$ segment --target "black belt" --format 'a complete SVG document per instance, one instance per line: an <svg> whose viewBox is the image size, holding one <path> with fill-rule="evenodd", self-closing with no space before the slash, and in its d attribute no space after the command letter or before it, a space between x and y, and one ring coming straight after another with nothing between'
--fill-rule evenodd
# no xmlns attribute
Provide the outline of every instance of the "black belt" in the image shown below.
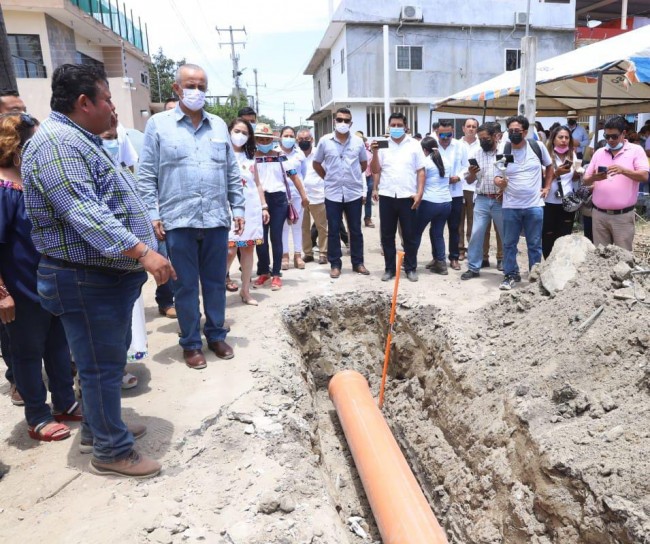
<svg viewBox="0 0 650 544"><path fill-rule="evenodd" d="M632 206L625 208L617 210L612 210L602 209L594 205L593 204L593 208L603 213L605 213L609 215L618 215L627 213L634 210L636 206Z"/></svg>
<svg viewBox="0 0 650 544"><path fill-rule="evenodd" d="M119 274L141 272L144 268L140 268L132 270L98 266L88 265L80 263L76 263L60 259L45 255L41 255L41 262L59 267L68 269L85 270L108 274Z"/></svg>

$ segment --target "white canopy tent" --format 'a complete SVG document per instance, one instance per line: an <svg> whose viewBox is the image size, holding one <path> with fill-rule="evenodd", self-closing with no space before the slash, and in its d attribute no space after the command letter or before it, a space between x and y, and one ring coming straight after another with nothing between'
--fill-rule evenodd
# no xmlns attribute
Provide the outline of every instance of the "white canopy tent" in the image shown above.
<svg viewBox="0 0 650 544"><path fill-rule="evenodd" d="M536 89L537 113L539 117L564 116L568 110L575 110L582 115L616 114L650 112L650 25L617 36L537 63L536 72ZM431 109L438 111L474 115L508 116L517 112L520 83L520 70L510 71L432 104Z"/></svg>

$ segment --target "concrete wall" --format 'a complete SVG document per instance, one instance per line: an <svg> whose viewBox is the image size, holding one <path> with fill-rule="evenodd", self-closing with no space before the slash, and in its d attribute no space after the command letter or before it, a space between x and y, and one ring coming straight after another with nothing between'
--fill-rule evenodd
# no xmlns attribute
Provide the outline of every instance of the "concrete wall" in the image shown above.
<svg viewBox="0 0 650 544"><path fill-rule="evenodd" d="M54 68L63 64L72 63L76 63L76 53L75 36L74 32L71 28L64 25L46 14L44 14L45 19L52 62Z"/></svg>

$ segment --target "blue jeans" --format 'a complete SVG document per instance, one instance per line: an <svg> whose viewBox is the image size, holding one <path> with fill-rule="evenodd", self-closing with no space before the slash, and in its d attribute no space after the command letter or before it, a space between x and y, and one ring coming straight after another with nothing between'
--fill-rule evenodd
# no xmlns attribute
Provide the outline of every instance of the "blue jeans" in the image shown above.
<svg viewBox="0 0 650 544"><path fill-rule="evenodd" d="M123 459L129 455L133 446L133 438L121 417L121 384L131 337L131 319L133 307L147 278L146 271L131 272L76 268L59 260L43 257L39 266L37 284L42 306L51 313L61 318L65 332L79 375L83 392L83 407L84 419L81 430L82 438L93 437L94 457L101 462L111 462Z"/></svg>
<svg viewBox="0 0 650 544"><path fill-rule="evenodd" d="M417 210L416 237L416 244L419 249L424 231L429 223L431 224L430 231L430 238L432 242L432 255L435 261L445 261L445 252L444 229L445 224L451 211L452 202L436 203L422 200Z"/></svg>
<svg viewBox="0 0 650 544"><path fill-rule="evenodd" d="M458 260L460 255L459 245L460 241L460 230L461 218L464 202L464 197L462 196L452 198L451 211L447 220L449 235L448 248L449 246L449 260ZM433 232L431 226L430 231L430 238L433 246Z"/></svg>
<svg viewBox="0 0 650 544"><path fill-rule="evenodd" d="M38 303L23 297L15 296L15 320L6 326L9 334L15 382L19 392L25 403L25 416L29 426L34 427L44 422L52 420L51 410L47 402L47 393L42 376L42 366L44 365L48 379L48 384L55 411L62 412L67 410L75 403L70 352L61 319L48 312Z"/></svg>
<svg viewBox="0 0 650 544"><path fill-rule="evenodd" d="M229 228L225 227L206 229L180 228L167 231L166 237L169 254L178 278L174 283L175 303L181 334L179 343L184 350L201 349L199 283L200 279L203 306L206 318L203 332L209 343L225 340L227 332L224 326L226 297L225 284L227 261Z"/></svg>
<svg viewBox="0 0 650 544"><path fill-rule="evenodd" d="M169 281L157 287L155 294L155 299L159 308L164 309L170 308L174 306L174 294L172 281ZM158 253L165 257L168 257L168 255L165 241L158 241Z"/></svg>
<svg viewBox="0 0 650 544"><path fill-rule="evenodd" d="M416 233L417 211L412 209L413 201L412 197L396 198L380 195L379 201L380 233L381 244L384 252L385 271L394 274L396 273L396 250L395 239L398 222L401 226L405 253L404 268L406 272L415 271L417 267L417 254Z"/></svg>
<svg viewBox="0 0 650 544"><path fill-rule="evenodd" d="M372 193L374 181L372 176L366 176L367 190L366 196L366 200L364 212L364 219L370 219L372 215Z"/></svg>
<svg viewBox="0 0 650 544"><path fill-rule="evenodd" d="M473 223L472 230L467 253L468 265L468 269L474 272L479 272L481 268L483 259L483 249L486 231L493 220L497 230L502 239L504 234L502 202L498 200L483 195L477 194L474 204Z"/></svg>
<svg viewBox="0 0 650 544"><path fill-rule="evenodd" d="M257 268L257 276L271 273L272 276L281 276L281 263L283 250L282 235L284 223L287 221L288 201L286 192L281 192L265 192L265 198L270 218L270 222L263 227L263 236L264 240L263 244L256 246L256 250L258 259ZM269 238L269 232L270 236L273 256L273 265L271 270L270 263Z"/></svg>
<svg viewBox="0 0 650 544"><path fill-rule="evenodd" d="M328 227L328 259L332 268L342 268L340 236L340 230L344 212L346 217L349 233L349 239L351 260L353 268L358 266L364 264L364 244L361 226L362 198L357 199L349 202L338 202L325 199L325 204Z"/></svg>
<svg viewBox="0 0 650 544"><path fill-rule="evenodd" d="M504 275L509 276L520 273L517 263L517 246L520 234L523 228L527 246L529 270L536 264L542 261L542 250L543 206L521 209L503 208L503 217Z"/></svg>

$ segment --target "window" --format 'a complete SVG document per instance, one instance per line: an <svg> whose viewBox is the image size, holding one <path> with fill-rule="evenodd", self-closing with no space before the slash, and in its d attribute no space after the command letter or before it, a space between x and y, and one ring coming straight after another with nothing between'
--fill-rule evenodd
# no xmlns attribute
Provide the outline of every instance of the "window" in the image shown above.
<svg viewBox="0 0 650 544"><path fill-rule="evenodd" d="M521 66L521 49L505 49L505 71L511 71L519 69Z"/></svg>
<svg viewBox="0 0 650 544"><path fill-rule="evenodd" d="M97 60L83 53L76 51L76 63L79 64L94 66L104 68L103 62Z"/></svg>
<svg viewBox="0 0 650 544"><path fill-rule="evenodd" d="M345 71L345 50L341 48L340 57L341 73L343 74Z"/></svg>
<svg viewBox="0 0 650 544"><path fill-rule="evenodd" d="M397 66L397 70L423 70L423 46L399 46L398 44L396 54Z"/></svg>
<svg viewBox="0 0 650 544"><path fill-rule="evenodd" d="M327 88L330 89L331 89L331 70L329 67L327 70Z"/></svg>
<svg viewBox="0 0 650 544"><path fill-rule="evenodd" d="M46 71L43 61L40 39L38 35L32 35L10 34L8 38L14 68L17 78L47 78Z"/></svg>
<svg viewBox="0 0 650 544"><path fill-rule="evenodd" d="M140 76L141 84L148 88L150 84L149 80L149 76L148 72L143 72L140 72Z"/></svg>
<svg viewBox="0 0 650 544"><path fill-rule="evenodd" d="M319 102L322 106L322 96L321 85L321 81L319 78L318 83L318 94Z"/></svg>
<svg viewBox="0 0 650 544"><path fill-rule="evenodd" d="M366 108L367 137L381 137L387 132L387 123L385 120L384 109L384 105L373 105ZM402 112L406 117L408 126L413 134L418 132L418 106L393 104L391 106L391 112Z"/></svg>

